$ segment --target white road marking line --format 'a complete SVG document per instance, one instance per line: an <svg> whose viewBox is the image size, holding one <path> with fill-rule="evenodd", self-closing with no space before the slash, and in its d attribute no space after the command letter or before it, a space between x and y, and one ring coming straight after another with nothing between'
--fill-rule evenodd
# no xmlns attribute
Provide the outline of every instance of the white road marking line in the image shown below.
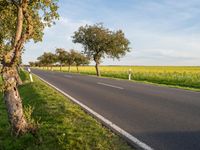
<svg viewBox="0 0 200 150"><path fill-rule="evenodd" d="M102 85L115 88L123 90L124 88L117 86L104 83L100 82L98 82L96 83Z"/></svg>
<svg viewBox="0 0 200 150"><path fill-rule="evenodd" d="M70 75L64 75L64 77L71 78L73 77Z"/></svg>
<svg viewBox="0 0 200 150"><path fill-rule="evenodd" d="M71 96L63 91L59 89L47 81L35 74L34 75L36 76L41 80L49 85L67 97L74 102L80 106L89 113L98 119L105 125L122 136L127 139L128 142L133 145L139 147L144 150L153 150L153 148L152 148L146 144L130 134L113 123L96 112L88 107Z"/></svg>

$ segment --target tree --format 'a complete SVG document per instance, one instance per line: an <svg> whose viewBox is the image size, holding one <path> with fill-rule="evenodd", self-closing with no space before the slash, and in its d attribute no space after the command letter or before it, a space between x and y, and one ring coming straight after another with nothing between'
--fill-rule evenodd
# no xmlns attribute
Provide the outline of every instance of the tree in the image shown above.
<svg viewBox="0 0 200 150"><path fill-rule="evenodd" d="M9 122L10 122L13 133L17 135L23 134L32 130L27 122L23 112L22 102L18 91L17 84L17 79L19 76L16 70L19 63L22 51L25 43L32 39L36 42L41 41L43 36L43 31L45 26L52 26L53 20L58 18L57 9L58 9L57 4L57 0L0 0L0 58L2 66L2 75L4 87L4 101L5 101L8 114Z"/></svg>
<svg viewBox="0 0 200 150"><path fill-rule="evenodd" d="M36 66L36 63L34 62L29 62L29 65L32 67Z"/></svg>
<svg viewBox="0 0 200 150"><path fill-rule="evenodd" d="M99 65L102 59L106 57L107 56L114 59L115 58L119 59L119 58L123 56L128 52L130 51L129 45L130 43L128 39L126 39L124 34L121 30L115 31L111 31L103 26L102 24L97 24L93 25L89 25L81 26L74 34L72 38L74 43L79 43L83 45L84 49L84 53L95 61L96 65L95 65L97 76L100 76Z"/></svg>
<svg viewBox="0 0 200 150"><path fill-rule="evenodd" d="M39 61L35 61L35 67L41 67L42 65Z"/></svg>
<svg viewBox="0 0 200 150"><path fill-rule="evenodd" d="M41 64L44 64L42 65L47 66L47 70L49 66L50 68L51 66L51 70L52 70L52 66L57 60L56 55L50 52L44 52L42 56L41 54L41 56L37 58Z"/></svg>
<svg viewBox="0 0 200 150"><path fill-rule="evenodd" d="M39 61L31 62L33 61L29 62L30 67L40 67L41 65Z"/></svg>
<svg viewBox="0 0 200 150"><path fill-rule="evenodd" d="M75 50L71 49L68 53L67 51L67 57L65 59L66 64L68 65L68 72L70 72L71 67L74 63L76 53Z"/></svg>
<svg viewBox="0 0 200 150"><path fill-rule="evenodd" d="M42 55L37 58L38 62L42 65L41 66L45 67L43 66L47 66L46 59L44 55Z"/></svg>
<svg viewBox="0 0 200 150"><path fill-rule="evenodd" d="M45 52L46 63L47 63L50 68L51 66L51 71L52 69L53 64L55 64L57 60L57 59L56 55L50 52L46 53Z"/></svg>
<svg viewBox="0 0 200 150"><path fill-rule="evenodd" d="M57 48L56 50L57 62L59 62L60 66L60 72L62 69L62 65L65 64L67 56L68 53L63 49L61 48Z"/></svg>
<svg viewBox="0 0 200 150"><path fill-rule="evenodd" d="M75 57L74 61L76 65L77 71L78 72L79 72L79 68L77 68L81 65L88 65L89 63L89 58L82 54L78 52L77 51Z"/></svg>

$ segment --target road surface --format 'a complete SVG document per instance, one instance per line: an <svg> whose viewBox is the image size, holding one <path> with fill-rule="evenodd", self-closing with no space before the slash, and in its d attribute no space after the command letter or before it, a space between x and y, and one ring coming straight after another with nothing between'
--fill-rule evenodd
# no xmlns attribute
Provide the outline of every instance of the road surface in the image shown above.
<svg viewBox="0 0 200 150"><path fill-rule="evenodd" d="M83 75L57 72L45 71L33 69L32 72L63 91L67 93L98 113L114 123L132 135L156 150L200 150L200 92L196 92L179 89L165 87L122 80L118 80L94 77Z"/></svg>

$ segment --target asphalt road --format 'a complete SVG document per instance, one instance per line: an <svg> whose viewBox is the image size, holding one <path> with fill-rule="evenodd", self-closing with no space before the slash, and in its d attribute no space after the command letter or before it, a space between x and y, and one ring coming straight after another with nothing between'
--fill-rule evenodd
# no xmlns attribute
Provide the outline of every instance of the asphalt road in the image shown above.
<svg viewBox="0 0 200 150"><path fill-rule="evenodd" d="M73 74L38 70L32 70L33 73L39 76L58 88L67 93L98 113L114 123L132 135L156 150L200 150L200 92L196 92L153 85L127 81L93 77L84 75Z"/></svg>

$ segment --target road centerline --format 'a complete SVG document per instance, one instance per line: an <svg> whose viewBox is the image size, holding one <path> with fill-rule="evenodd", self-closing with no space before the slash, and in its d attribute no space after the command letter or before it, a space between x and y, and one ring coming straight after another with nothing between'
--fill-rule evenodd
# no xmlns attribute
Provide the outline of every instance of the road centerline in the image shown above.
<svg viewBox="0 0 200 150"><path fill-rule="evenodd" d="M64 75L64 77L71 78L73 77L70 75Z"/></svg>
<svg viewBox="0 0 200 150"><path fill-rule="evenodd" d="M106 86L118 89L123 90L124 88L117 86L109 84L104 83L102 82L97 82L97 84Z"/></svg>

